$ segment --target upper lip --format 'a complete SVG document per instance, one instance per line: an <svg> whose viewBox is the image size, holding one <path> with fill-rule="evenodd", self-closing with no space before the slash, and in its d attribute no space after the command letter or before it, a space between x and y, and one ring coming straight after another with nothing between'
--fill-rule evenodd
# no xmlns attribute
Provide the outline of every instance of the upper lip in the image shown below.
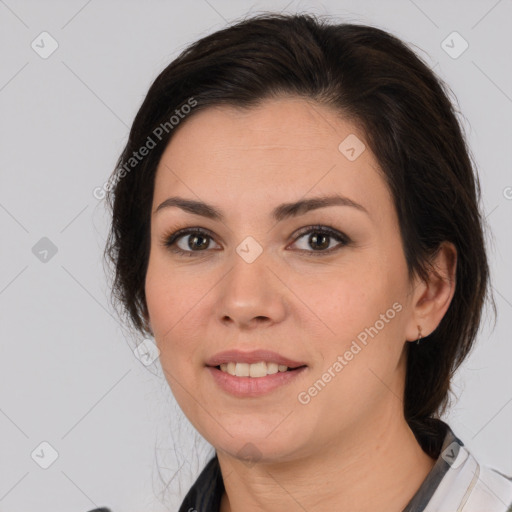
<svg viewBox="0 0 512 512"><path fill-rule="evenodd" d="M286 366L290 368L295 368L306 365L305 363L292 360L277 353L269 350L260 349L246 352L238 350L230 350L221 352L216 354L206 361L206 365L214 367L224 363L232 362L247 363L257 363L262 361L267 362L271 362Z"/></svg>

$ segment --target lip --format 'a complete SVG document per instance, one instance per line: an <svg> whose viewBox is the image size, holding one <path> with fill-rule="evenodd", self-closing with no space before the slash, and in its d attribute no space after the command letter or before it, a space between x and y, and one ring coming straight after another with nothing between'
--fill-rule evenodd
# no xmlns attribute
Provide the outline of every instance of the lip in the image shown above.
<svg viewBox="0 0 512 512"><path fill-rule="evenodd" d="M214 366L207 366L206 369L212 376L216 384L224 391L229 394L238 398L243 398L258 397L269 393L289 383L304 373L308 368L306 366L296 369L269 375L262 377L236 377L222 371Z"/></svg>
<svg viewBox="0 0 512 512"><path fill-rule="evenodd" d="M303 362L295 361L270 350L260 349L246 352L238 350L230 350L222 352L216 354L206 361L206 366L211 367L219 366L220 364L232 362L249 363L249 364L261 362L271 362L286 366L290 368L297 368L301 366L308 366ZM262 377L258 379L263 379L267 377Z"/></svg>

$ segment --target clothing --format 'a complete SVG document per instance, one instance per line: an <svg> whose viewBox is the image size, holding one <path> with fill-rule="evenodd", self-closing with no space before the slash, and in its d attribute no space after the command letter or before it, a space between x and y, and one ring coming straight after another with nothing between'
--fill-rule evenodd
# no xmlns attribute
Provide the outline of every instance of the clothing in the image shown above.
<svg viewBox="0 0 512 512"><path fill-rule="evenodd" d="M460 439L456 437L448 425L440 420L436 420L436 434L432 437L417 437L424 451L436 459L435 464L415 494L402 512L512 512L512 477L504 475L496 470L479 464ZM179 512L219 512L224 486L217 456L215 455L206 465L190 489L179 508ZM95 509L104 512L112 512L108 509Z"/></svg>
<svg viewBox="0 0 512 512"><path fill-rule="evenodd" d="M491 468L480 465L462 442L454 434L446 423L438 420L438 439L417 439L427 453L432 452L437 461L416 493L402 512L512 512L512 478L504 475ZM215 455L207 464L187 494L178 512L218 512L224 488L217 456Z"/></svg>

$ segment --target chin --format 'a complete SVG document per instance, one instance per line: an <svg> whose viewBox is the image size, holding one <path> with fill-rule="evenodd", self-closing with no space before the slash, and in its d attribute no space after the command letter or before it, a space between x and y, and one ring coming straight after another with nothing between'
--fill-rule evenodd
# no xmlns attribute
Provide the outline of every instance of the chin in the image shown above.
<svg viewBox="0 0 512 512"><path fill-rule="evenodd" d="M291 461L304 454L301 447L308 444L305 439L302 443L297 435L288 431L276 436L276 432L268 436L271 430L267 429L263 432L254 430L250 432L242 426L238 426L243 432L232 432L233 438L228 434L224 435L222 439L214 439L208 440L218 452L222 452L247 464L252 465L256 463L274 463Z"/></svg>

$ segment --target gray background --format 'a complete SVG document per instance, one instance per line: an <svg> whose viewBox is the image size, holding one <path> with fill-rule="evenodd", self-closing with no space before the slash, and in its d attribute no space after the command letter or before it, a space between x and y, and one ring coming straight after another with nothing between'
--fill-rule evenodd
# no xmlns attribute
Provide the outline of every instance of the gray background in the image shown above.
<svg viewBox="0 0 512 512"><path fill-rule="evenodd" d="M0 444L0 511L84 511L108 504L114 512L175 510L213 449L197 436L172 399L158 362L146 367L133 354L134 345L142 341L128 338L108 303L108 286L101 261L108 221L102 201L94 198L93 189L105 183L126 140L130 124L152 80L187 44L222 27L243 14L265 10L305 11L335 15L341 20L373 25L388 30L410 43L450 86L458 99L483 186L483 207L493 233L488 242L499 317L494 330L487 314L476 349L455 378L454 390L460 398L446 418L458 435L481 461L512 475L512 343L512 235L511 109L512 75L510 64L512 1L390 1L260 2L217 0L165 1L0 1L0 141L0 225L2 236L0 252ZM447 53L441 43L456 30L470 46L457 59ZM33 41L46 51L52 48L50 39L40 40L44 30L59 43L56 51L45 59L31 47ZM460 52L463 40L447 38L452 54ZM51 462L52 449L59 455L47 469L40 467ZM180 466L180 477L166 484Z"/></svg>

